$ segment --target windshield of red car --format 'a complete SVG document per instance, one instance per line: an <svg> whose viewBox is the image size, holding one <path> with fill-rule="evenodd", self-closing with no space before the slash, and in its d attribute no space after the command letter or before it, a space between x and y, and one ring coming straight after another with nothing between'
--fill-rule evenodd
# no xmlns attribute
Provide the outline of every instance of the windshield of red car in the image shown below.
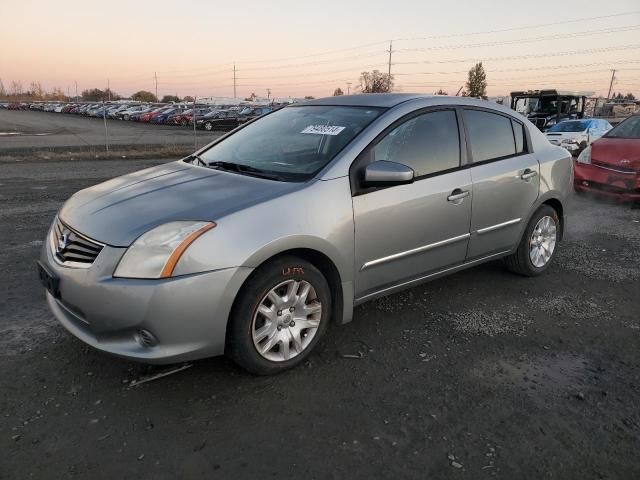
<svg viewBox="0 0 640 480"><path fill-rule="evenodd" d="M634 116L622 122L616 126L605 135L605 137L612 138L629 138L640 139L640 116Z"/></svg>

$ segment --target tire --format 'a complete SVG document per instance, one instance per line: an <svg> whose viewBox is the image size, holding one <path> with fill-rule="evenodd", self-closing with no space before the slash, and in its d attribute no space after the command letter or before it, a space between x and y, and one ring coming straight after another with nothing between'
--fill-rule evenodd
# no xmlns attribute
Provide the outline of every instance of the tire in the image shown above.
<svg viewBox="0 0 640 480"><path fill-rule="evenodd" d="M560 239L561 223L556 210L547 205L542 205L534 214L531 218L526 228L516 251L504 259L506 265L509 270L517 274L530 277L542 274L551 264L557 250L557 245ZM548 218L550 221L550 228L546 229L540 222ZM542 231L538 232L535 228L542 225L543 227ZM540 242L541 237L546 239ZM549 240L553 237L553 243ZM550 255L546 256L550 250Z"/></svg>
<svg viewBox="0 0 640 480"><path fill-rule="evenodd" d="M205 122L204 125L204 129L208 131L210 131L214 128L213 127L212 123L208 122Z"/></svg>
<svg viewBox="0 0 640 480"><path fill-rule="evenodd" d="M131 117L127 114L126 113L123 117L123 120L128 121L130 118Z"/></svg>
<svg viewBox="0 0 640 480"><path fill-rule="evenodd" d="M235 363L251 373L258 375L271 375L290 369L305 361L326 330L330 319L331 305L331 295L327 280L315 266L297 257L283 256L272 260L256 270L242 288L234 304L228 327L226 353Z"/></svg>

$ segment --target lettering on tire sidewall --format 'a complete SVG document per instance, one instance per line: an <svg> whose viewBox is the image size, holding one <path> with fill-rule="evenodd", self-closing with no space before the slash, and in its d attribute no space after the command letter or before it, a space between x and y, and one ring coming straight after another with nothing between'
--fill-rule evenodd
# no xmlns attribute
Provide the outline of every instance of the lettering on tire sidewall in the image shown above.
<svg viewBox="0 0 640 480"><path fill-rule="evenodd" d="M304 268L300 266L287 266L282 269L282 276L287 277L295 275L305 275Z"/></svg>

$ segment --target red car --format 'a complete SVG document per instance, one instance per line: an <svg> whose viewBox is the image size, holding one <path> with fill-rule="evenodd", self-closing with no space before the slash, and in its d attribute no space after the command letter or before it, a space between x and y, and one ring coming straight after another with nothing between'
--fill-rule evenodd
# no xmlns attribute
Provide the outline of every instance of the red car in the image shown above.
<svg viewBox="0 0 640 480"><path fill-rule="evenodd" d="M156 116L170 107L160 107L144 114L139 117L138 121L143 122L149 122Z"/></svg>
<svg viewBox="0 0 640 480"><path fill-rule="evenodd" d="M576 190L596 193L628 201L640 201L640 115L633 115L616 126L601 138L594 142L581 153L575 163L574 185Z"/></svg>

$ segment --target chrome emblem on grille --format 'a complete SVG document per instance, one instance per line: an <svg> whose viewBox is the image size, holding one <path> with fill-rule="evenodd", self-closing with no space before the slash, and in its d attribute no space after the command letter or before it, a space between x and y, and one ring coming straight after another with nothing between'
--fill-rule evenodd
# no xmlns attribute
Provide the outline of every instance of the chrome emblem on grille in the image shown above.
<svg viewBox="0 0 640 480"><path fill-rule="evenodd" d="M627 165L631 163L632 162L628 159L621 159L619 163L622 165Z"/></svg>
<svg viewBox="0 0 640 480"><path fill-rule="evenodd" d="M57 245L58 247L58 252L61 252L65 250L69 245L69 241L70 231L65 229L60 235L58 239Z"/></svg>

